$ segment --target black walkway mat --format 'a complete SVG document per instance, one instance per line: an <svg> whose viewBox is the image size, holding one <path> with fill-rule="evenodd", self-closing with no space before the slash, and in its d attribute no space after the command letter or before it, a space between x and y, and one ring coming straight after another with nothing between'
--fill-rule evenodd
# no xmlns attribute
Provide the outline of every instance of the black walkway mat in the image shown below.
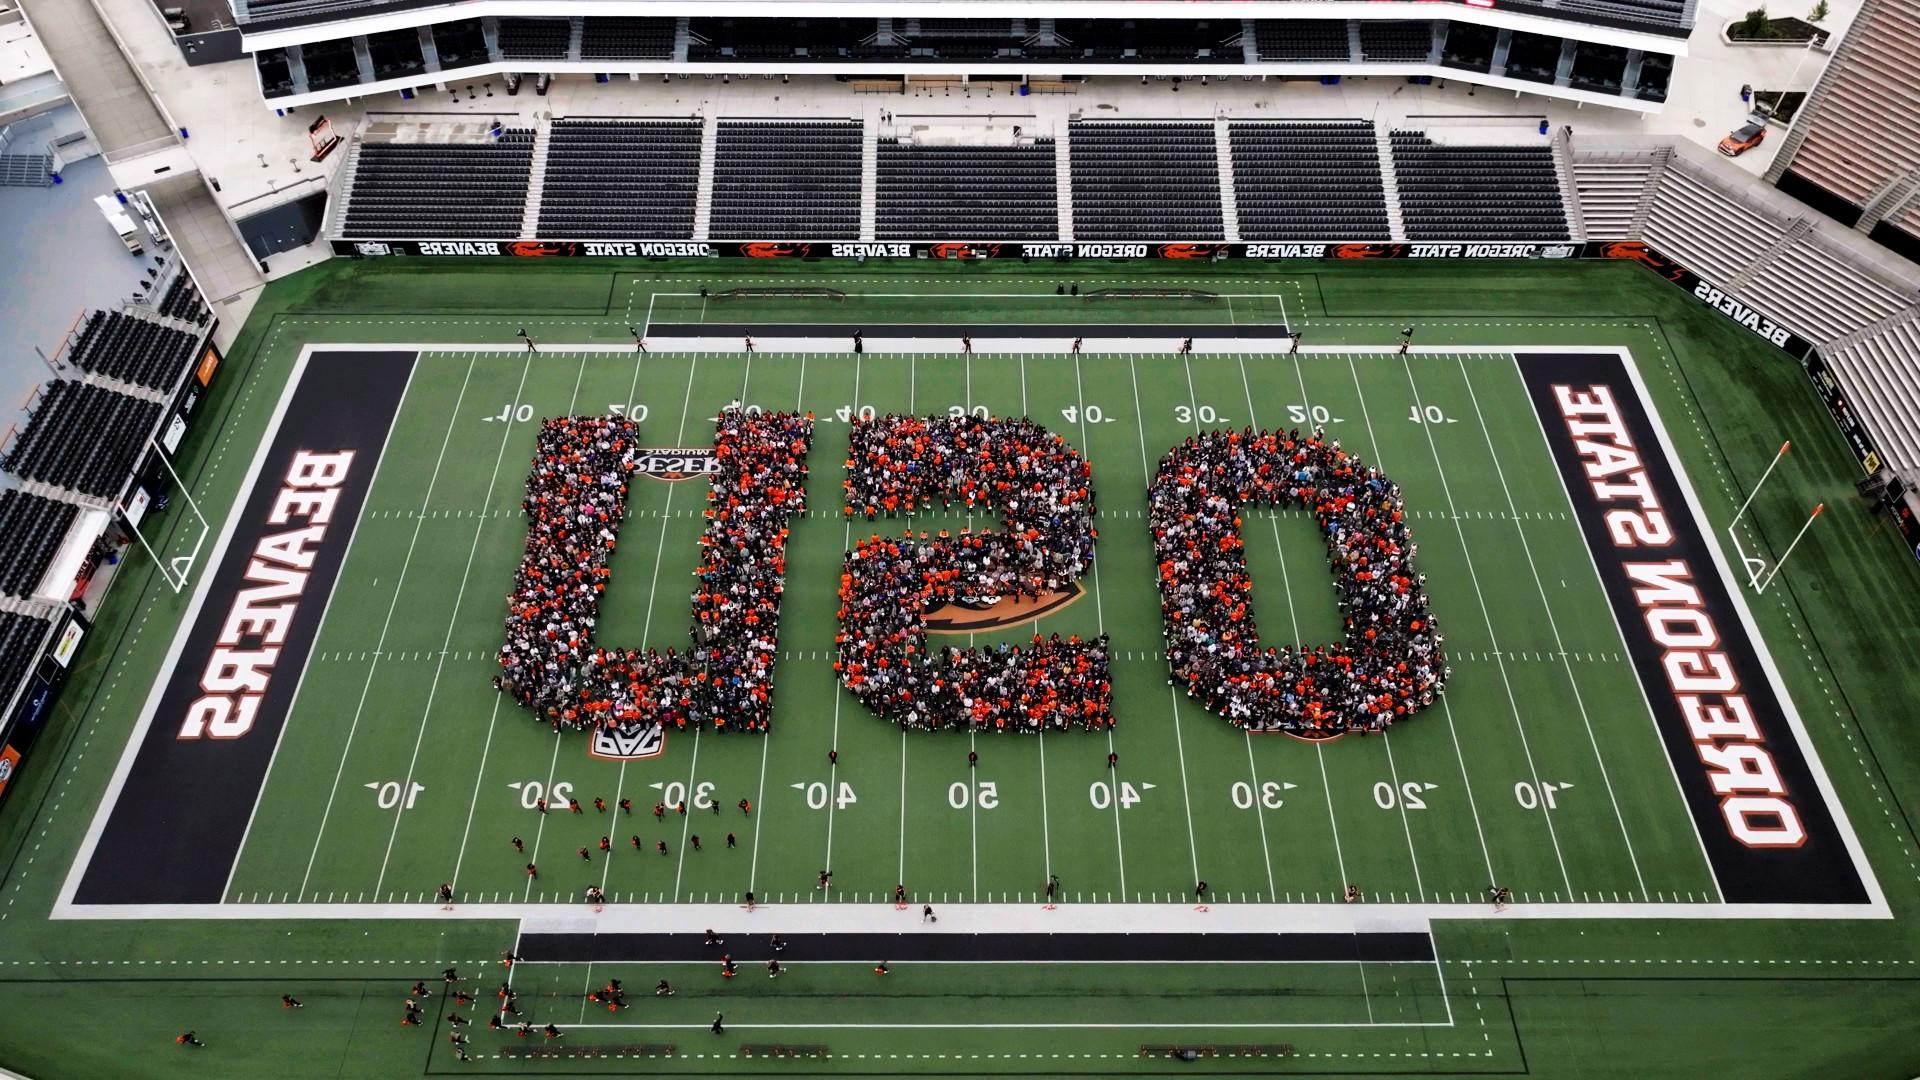
<svg viewBox="0 0 1920 1080"><path fill-rule="evenodd" d="M958 933L861 933L781 935L787 947L778 954L782 961L911 962L1134 962L1307 961L1434 962L1431 936L1417 932L1256 934ZM523 935L516 950L522 962L605 962L718 961L724 953L739 961L762 961L774 955L768 935L725 934L723 946L708 946L700 934L585 933L540 933Z"/></svg>

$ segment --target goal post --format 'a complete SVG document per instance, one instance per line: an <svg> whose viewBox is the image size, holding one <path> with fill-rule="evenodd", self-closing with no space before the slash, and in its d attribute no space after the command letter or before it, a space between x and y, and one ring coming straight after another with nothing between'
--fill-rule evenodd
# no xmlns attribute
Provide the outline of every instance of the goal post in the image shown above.
<svg viewBox="0 0 1920 1080"><path fill-rule="evenodd" d="M126 527L152 560L170 589L178 595L185 587L212 530L189 487L178 475L166 453L149 438L148 444L173 481L173 488L199 523L200 527L191 547L185 554L162 558L154 546L155 540L163 544L167 541L157 533L151 540L139 525L145 518L145 493L143 488L134 488L140 497L138 511L130 511L127 501L115 502L115 510Z"/></svg>

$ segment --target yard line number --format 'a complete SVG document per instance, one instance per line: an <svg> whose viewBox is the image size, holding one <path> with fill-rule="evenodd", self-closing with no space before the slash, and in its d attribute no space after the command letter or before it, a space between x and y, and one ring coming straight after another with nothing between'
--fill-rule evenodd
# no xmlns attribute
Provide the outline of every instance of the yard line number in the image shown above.
<svg viewBox="0 0 1920 1080"><path fill-rule="evenodd" d="M802 792L809 809L822 810L827 809L830 799L836 809L845 809L858 801L851 785L844 781L837 782L837 788L830 789L828 782L815 781L807 783L795 782L791 787Z"/></svg>
<svg viewBox="0 0 1920 1080"><path fill-rule="evenodd" d="M1401 807L1407 810L1423 810L1427 808L1423 795L1438 788L1436 784L1417 781L1404 781L1398 787L1387 781L1380 781L1374 785L1372 794L1376 805L1385 811Z"/></svg>

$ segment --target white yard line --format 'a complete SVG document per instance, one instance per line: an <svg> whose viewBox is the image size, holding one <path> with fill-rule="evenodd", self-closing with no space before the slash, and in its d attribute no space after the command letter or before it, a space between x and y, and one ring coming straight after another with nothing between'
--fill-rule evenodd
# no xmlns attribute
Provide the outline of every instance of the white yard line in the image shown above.
<svg viewBox="0 0 1920 1080"><path fill-rule="evenodd" d="M338 792L341 779L373 681L379 667L382 652L426 517L425 511L431 500L464 400L464 396L480 354L474 351L452 409L442 443L420 505L420 510L398 578L393 587L390 601L361 692L341 750L340 758L297 896L304 897Z"/></svg>
<svg viewBox="0 0 1920 1080"><path fill-rule="evenodd" d="M833 679L833 712L830 743L829 779L827 783L827 829L823 870L831 870L835 821L838 802L837 759L837 747L842 701L845 695L836 672ZM864 352L855 355L855 380L849 416L849 425L860 418L862 406L860 395L863 372ZM852 516L847 514L843 531L843 551L851 550ZM901 809L903 821L901 831L904 839L904 800ZM904 864L904 846L900 858Z"/></svg>
<svg viewBox="0 0 1920 1080"><path fill-rule="evenodd" d="M1527 535L1519 519L1517 505L1505 475L1499 452L1494 446L1463 356L1455 356L1456 360L1474 405L1476 416L1512 516L1512 522L1519 537L1554 640L1555 649L1564 670L1599 769L1643 899L1649 895L1643 875L1587 709L1553 612L1553 605L1547 597Z"/></svg>
<svg viewBox="0 0 1920 1080"><path fill-rule="evenodd" d="M1269 893L1277 899L1279 895L1274 873L1265 817L1266 811L1261 799L1262 790L1250 732L1243 730L1243 735L1254 796L1254 810L1261 837L1264 863L1269 884ZM1272 521L1277 552L1281 555L1282 578L1284 583L1296 643L1300 642L1302 636L1294 609L1293 597L1283 552L1280 551L1277 523ZM1183 356L1182 363L1189 389L1189 408L1196 436L1200 433L1197 396L1192 375L1190 358ZM1247 395L1250 422L1258 429L1258 422L1252 410L1253 401L1249 388ZM1243 360L1240 370L1244 388L1247 377ZM1329 811L1331 816L1331 803L1329 794ZM1341 870L1344 882L1344 865Z"/></svg>
<svg viewBox="0 0 1920 1080"><path fill-rule="evenodd" d="M1193 876L1196 884L1203 880L1197 861L1197 843L1193 826L1177 689L1170 682L1168 686L1171 716L1176 737L1176 749L1182 784L1182 791ZM1133 357L1129 355L1128 363L1136 416L1136 428L1142 468L1142 486L1151 486L1153 473L1149 460L1144 435L1144 414L1138 386L1136 366ZM1084 394L1080 393L1081 407L1082 444L1086 443ZM1077 390L1080 380L1080 359L1074 356ZM1116 829L1118 829L1118 800L1116 791Z"/></svg>
<svg viewBox="0 0 1920 1080"><path fill-rule="evenodd" d="M488 518L482 517L476 522L473 538L429 687L406 772L400 788L401 796L395 807L394 819L374 890L376 897L383 886L400 826L407 808L420 753L441 678L459 620L465 593ZM509 420L502 425L503 432L486 488L489 498L498 480L506 449L513 436L514 423L511 418L520 403L535 353L529 352L523 364L523 370L509 409ZM584 371L586 360L583 355L580 368Z"/></svg>
<svg viewBox="0 0 1920 1080"><path fill-rule="evenodd" d="M764 812L764 793L769 761L768 748L771 740L763 734L762 743L763 750L760 764L758 784L753 804ZM761 830L760 825L761 818L755 816L754 821L747 892L754 892L757 875L757 860ZM795 401L795 412L804 415L804 400L807 354L803 352L800 356L800 370Z"/></svg>
<svg viewBox="0 0 1920 1080"><path fill-rule="evenodd" d="M1508 702L1515 728L1531 779L1537 789L1540 782L1540 772L1535 762L1501 648L1494 630L1490 613L1471 553L1472 548L1464 534L1459 511L1451 493L1451 485L1439 456L1430 425L1422 422L1420 426L1425 434L1434 463L1469 573ZM1558 840L1552 814L1543 806L1542 815L1569 896L1574 895L1568 870ZM1416 407L1424 412L1424 404L1418 393L1410 357L1401 356Z"/></svg>
<svg viewBox="0 0 1920 1080"><path fill-rule="evenodd" d="M1498 883L1500 879L1494 869L1481 821L1449 701L1445 694L1440 694L1440 703L1461 772L1463 784L1490 884ZM1380 460L1380 445L1371 422L1370 411L1357 372L1357 367L1349 356L1348 363L1367 431L1374 464L1384 470L1386 465ZM1398 782L1396 773L1396 791Z"/></svg>

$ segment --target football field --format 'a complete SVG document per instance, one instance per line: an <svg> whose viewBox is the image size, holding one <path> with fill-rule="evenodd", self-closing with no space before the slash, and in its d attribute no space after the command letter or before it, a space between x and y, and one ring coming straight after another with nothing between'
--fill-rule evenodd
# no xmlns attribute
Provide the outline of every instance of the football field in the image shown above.
<svg viewBox="0 0 1920 1080"><path fill-rule="evenodd" d="M909 903L1040 904L1050 879L1066 904L1333 904L1355 885L1366 903L1485 906L1496 884L1525 905L1686 905L1727 901L1703 849L1511 349L1287 350L1285 296L1243 297L1228 333L1184 355L1137 324L1089 323L1090 351L1030 335L1032 317L1097 318L1117 300L962 296L1014 314L968 354L945 328L861 318L923 310L893 297L727 299L724 314L764 337L752 352L711 321L667 322L697 297L650 300L651 348L379 347L410 371L312 647L262 791L221 897L222 904L425 904L445 882L460 905L577 904L592 885L617 904L883 903L901 886ZM1439 704L1380 733L1315 742L1238 730L1171 687L1164 658L1145 490L1160 457L1185 438L1219 429L1318 427L1401 484L1453 671ZM936 611L931 629L976 645L1052 634L1111 635L1117 722L1110 732L1021 736L900 731L837 690L832 661L839 562L854 536L994 525L957 514L872 523L846 515L838 489L851 419L891 414L1036 418L1092 460L1101 534L1095 567L1077 587L1037 603ZM731 403L816 416L808 510L792 531L771 735L674 730L625 750L547 728L491 687L508 586L525 540L521 502L534 431L547 416L627 414L662 464L635 479L595 639L602 644L687 647L684 618L704 520L704 474L672 464L711 446L715 414ZM1242 530L1267 641L1334 642L1343 634L1322 539L1306 512L1249 510ZM874 344L857 355L834 330L789 318L805 309L866 330ZM303 378L349 355L310 342ZM925 310L957 312L957 297L927 296ZM1173 305L1217 310L1232 301L1198 297Z"/></svg>
<svg viewBox="0 0 1920 1080"><path fill-rule="evenodd" d="M465 308L459 292L485 274L342 277L259 326L194 482L212 537L181 520L166 553L202 552L181 594L153 582L79 704L85 718L6 893L52 918L0 926L43 929L13 981L0 957L0 1005L38 1026L84 1004L88 976L131 979L130 1018L101 1054L189 1025L263 1069L293 1045L277 994L299 994L364 1076L456 1070L444 1016L395 1035L399 992L456 965L482 1024L504 980L531 1021L568 1030L562 1043L477 1030L470 1051L496 1073L767 1073L770 1069L871 1076L1158 1074L1175 1048L1200 1048L1215 1075L1278 1071L1602 1073L1636 1053L1746 1063L1695 1038L1763 1007L1819 1024L1875 1026L1917 1003L1905 925L1912 855L1869 743L1833 723L1848 695L1885 702L1828 642L1796 638L1802 592L1753 592L1725 527L1764 462L1749 446L1831 439L1815 406L1709 424L1683 377L1708 347L1744 356L1718 324L1609 313L1598 290L1580 317L1492 307L1502 275L1418 278L1417 302L1378 294L1386 269L1219 280L1154 275L1171 295L1056 295L1053 279L1007 274L521 272L511 286L526 313ZM1147 486L1171 449L1217 432L1316 428L1399 485L1449 671L1439 700L1377 733L1313 740L1235 728L1169 680ZM1001 527L987 514L849 515L843 490L854 422L891 415L1033 419L1090 462L1099 542L1088 573L1043 597L948 605L925 616L932 646L1109 636L1115 724L1108 730L902 731L840 687L834 667L842 561L859 538ZM731 406L813 416L805 512L791 520L768 733L691 726L614 739L554 729L495 688L508 598L529 539L523 501L542 419L620 414L636 421L642 447L593 633L600 646L687 649L718 414ZM1241 506L1239 526L1263 645L1335 643L1345 636L1325 534L1308 511ZM1673 538L1651 579L1608 515L1656 503ZM1801 496L1763 493L1741 543L1771 559ZM1786 1030L1760 1039L1781 1065L1821 1058ZM1753 715L1699 712L1699 693L1739 694ZM1603 1017L1619 1031L1656 1030L1644 1049L1588 1030ZM634 1007L607 1010L589 994L621 979ZM1804 993L1814 975L1851 979L1845 996ZM1717 439L1732 429L1742 449L1735 476ZM743 980L717 974L720 952L741 961ZM1362 287L1384 313L1353 315ZM1876 542L1848 522L1845 549ZM61 858L33 866L43 836Z"/></svg>

